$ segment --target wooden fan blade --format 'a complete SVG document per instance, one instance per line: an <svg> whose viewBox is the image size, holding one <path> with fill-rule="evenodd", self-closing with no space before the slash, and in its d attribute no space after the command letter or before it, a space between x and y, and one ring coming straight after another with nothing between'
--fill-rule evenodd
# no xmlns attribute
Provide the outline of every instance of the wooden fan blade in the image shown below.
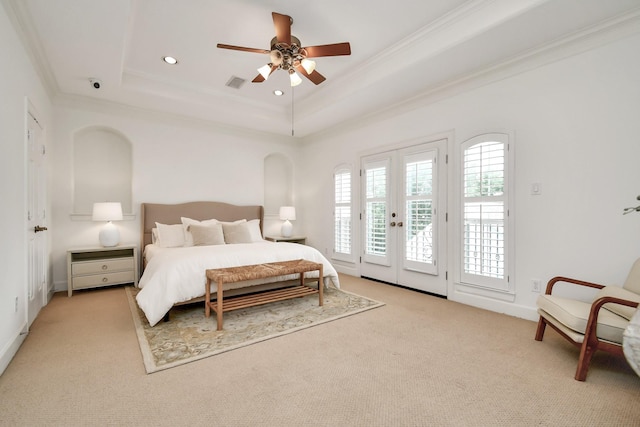
<svg viewBox="0 0 640 427"><path fill-rule="evenodd" d="M305 47L302 49L306 50L306 54L307 58L333 56L350 55L351 51L349 42L340 43L324 45Z"/></svg>
<svg viewBox="0 0 640 427"><path fill-rule="evenodd" d="M222 44L218 43L217 46L219 48L234 50L242 51L247 52L265 54L269 54L270 50L252 48Z"/></svg>
<svg viewBox="0 0 640 427"><path fill-rule="evenodd" d="M258 74L252 81L252 83L260 83L265 81L266 79L261 75L263 74ZM269 74L269 76L279 67L274 65L273 65Z"/></svg>
<svg viewBox="0 0 640 427"><path fill-rule="evenodd" d="M315 70L308 74L302 65L296 65L295 67L298 72L309 79L310 80L315 84L317 85L321 83L327 79Z"/></svg>
<svg viewBox="0 0 640 427"><path fill-rule="evenodd" d="M287 15L280 14L272 11L273 22L274 22L276 38L278 42L283 43L290 45L291 43L291 17Z"/></svg>

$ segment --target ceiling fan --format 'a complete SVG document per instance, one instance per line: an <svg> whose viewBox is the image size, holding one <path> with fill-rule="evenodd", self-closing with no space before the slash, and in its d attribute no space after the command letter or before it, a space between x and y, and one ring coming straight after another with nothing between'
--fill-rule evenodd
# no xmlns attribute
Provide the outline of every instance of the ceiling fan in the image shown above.
<svg viewBox="0 0 640 427"><path fill-rule="evenodd" d="M258 83L265 81L275 70L280 69L288 72L292 87L300 84L301 80L296 71L309 79L316 85L322 83L326 78L315 70L315 62L309 58L346 55L351 55L350 44L347 42L314 46L302 47L299 39L291 34L291 26L293 21L290 16L272 12L276 35L271 41L271 50L265 50L217 43L218 48L265 54L269 54L270 58L268 63L258 69L259 73L251 82Z"/></svg>

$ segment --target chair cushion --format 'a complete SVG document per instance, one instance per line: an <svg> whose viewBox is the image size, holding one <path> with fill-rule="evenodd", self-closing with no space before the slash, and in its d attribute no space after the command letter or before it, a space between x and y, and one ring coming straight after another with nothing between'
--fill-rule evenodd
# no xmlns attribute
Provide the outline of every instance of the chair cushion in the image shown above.
<svg viewBox="0 0 640 427"><path fill-rule="evenodd" d="M537 304L540 310L546 313L559 323L574 331L584 335L591 307L591 303L545 294L538 297ZM598 338L619 344L622 344L623 333L629 322L627 319L608 310L600 310L598 317L598 324L596 330L596 334Z"/></svg>
<svg viewBox="0 0 640 427"><path fill-rule="evenodd" d="M599 290L594 299L594 301L602 297L608 296L632 301L640 303L640 295L620 287L616 286L607 286ZM637 310L636 308L612 303L606 303L603 307L608 310L629 320Z"/></svg>

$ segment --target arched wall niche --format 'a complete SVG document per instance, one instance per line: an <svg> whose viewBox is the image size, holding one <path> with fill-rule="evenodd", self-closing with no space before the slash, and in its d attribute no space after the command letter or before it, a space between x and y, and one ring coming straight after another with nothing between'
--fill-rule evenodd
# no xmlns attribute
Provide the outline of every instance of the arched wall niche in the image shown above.
<svg viewBox="0 0 640 427"><path fill-rule="evenodd" d="M121 202L123 213L133 213L132 204L132 146L129 140L121 133L113 128L93 126L77 131L73 136L73 210L75 214L91 215L94 202Z"/></svg>
<svg viewBox="0 0 640 427"><path fill-rule="evenodd" d="M285 155L281 153L271 153L264 158L264 203L265 215L274 216L278 216L280 206L293 206L293 166L291 160Z"/></svg>

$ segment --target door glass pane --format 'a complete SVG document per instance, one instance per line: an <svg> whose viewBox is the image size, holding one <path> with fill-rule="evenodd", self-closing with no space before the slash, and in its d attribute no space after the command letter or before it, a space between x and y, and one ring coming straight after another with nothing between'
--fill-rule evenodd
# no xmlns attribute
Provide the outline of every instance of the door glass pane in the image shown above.
<svg viewBox="0 0 640 427"><path fill-rule="evenodd" d="M386 202L387 186L387 170L386 166L367 169L365 177L366 193L365 254L384 256L387 252L386 218L387 200Z"/></svg>
<svg viewBox="0 0 640 427"><path fill-rule="evenodd" d="M386 209L385 202L367 202L367 213L366 236L366 254L385 256L386 252Z"/></svg>
<svg viewBox="0 0 640 427"><path fill-rule="evenodd" d="M433 263L433 247L434 243L432 226L433 212L433 195L432 191L433 177L433 161L430 159L410 162L405 164L405 172L406 176L405 183L405 216L406 220L405 229L405 260L426 263Z"/></svg>

